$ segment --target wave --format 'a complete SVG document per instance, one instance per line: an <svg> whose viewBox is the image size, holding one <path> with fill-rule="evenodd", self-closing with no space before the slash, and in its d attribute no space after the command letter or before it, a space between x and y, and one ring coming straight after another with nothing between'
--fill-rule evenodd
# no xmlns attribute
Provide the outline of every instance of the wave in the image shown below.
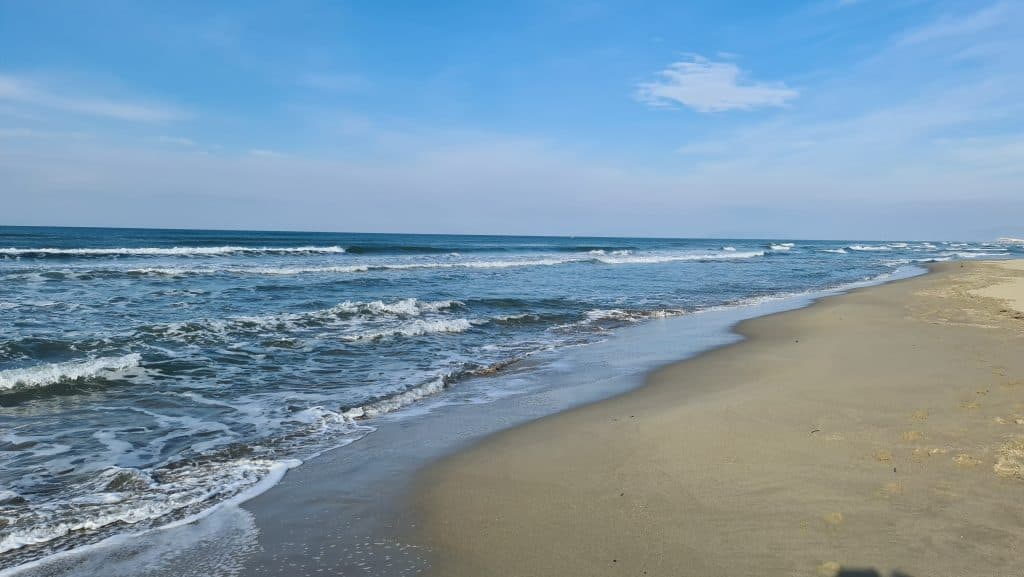
<svg viewBox="0 0 1024 577"><path fill-rule="evenodd" d="M1020 245L1024 246L1024 239L1011 237L1001 237L995 241L999 244L1014 245Z"/></svg>
<svg viewBox="0 0 1024 577"><path fill-rule="evenodd" d="M93 248L0 248L0 255L19 257L24 256L36 257L55 256L213 256L247 254L338 254L347 252L345 248L337 246L262 247L228 246L211 246L209 247L129 247Z"/></svg>
<svg viewBox="0 0 1024 577"><path fill-rule="evenodd" d="M396 271L442 269L499 269L525 267L554 266L573 264L605 264L612 265L635 264L653 264L690 261L709 262L748 259L765 256L767 251L733 251L675 254L657 254L637 255L627 251L612 251L611 253L574 256L494 260L475 260L451 262L371 263L340 266L268 267L227 266L223 267L167 267L72 269L33 272L60 278L70 277L82 280L111 276L164 276L171 277L217 275L257 275L280 276L311 274L350 274L383 271Z"/></svg>
<svg viewBox="0 0 1024 577"><path fill-rule="evenodd" d="M592 330L602 331L626 324L638 323L642 321L673 317L688 313L683 309L594 309L584 313L584 319L574 322L552 326L549 330L557 332L572 331L582 328Z"/></svg>
<svg viewBox="0 0 1024 577"><path fill-rule="evenodd" d="M423 244L349 244L346 251L352 254L369 255L413 255L417 254L430 255L458 255L462 253L500 253L523 252L542 253L546 252L565 253L612 252L633 250L633 247L613 246L590 244L531 243L491 244L484 242L471 246L466 245L450 246Z"/></svg>
<svg viewBox="0 0 1024 577"><path fill-rule="evenodd" d="M444 375L424 384L365 405L345 410L342 414L345 418L355 420L376 417L396 411L430 396L436 395L448 387L450 383L449 375Z"/></svg>
<svg viewBox="0 0 1024 577"><path fill-rule="evenodd" d="M343 409L340 414L345 420L351 422L376 417L397 411L424 399L442 392L457 382L469 378L491 376L525 358L525 356L510 358L487 365L473 364L466 365L461 369L444 373L436 378L414 387L371 401L360 406Z"/></svg>
<svg viewBox="0 0 1024 577"><path fill-rule="evenodd" d="M785 243L774 243L769 245L770 250L778 252L786 252L791 250L796 244L791 242L787 242Z"/></svg>
<svg viewBox="0 0 1024 577"><path fill-rule="evenodd" d="M84 361L74 361L41 365L25 368L0 371L0 393L18 389L45 387L59 383L106 376L120 371L138 367L142 358L137 352L119 357L104 357L91 359Z"/></svg>
<svg viewBox="0 0 1024 577"><path fill-rule="evenodd" d="M422 320L418 319L410 323L386 329L342 336L341 339L350 342L354 341L373 340L397 336L419 336L438 333L460 333L470 329L474 323L469 320L460 318L454 319Z"/></svg>
<svg viewBox="0 0 1024 577"><path fill-rule="evenodd" d="M963 259L972 259L990 257L1005 257L1009 253L1003 252L988 252L964 250L962 251L958 251L943 253L939 256L955 257Z"/></svg>
<svg viewBox="0 0 1024 577"><path fill-rule="evenodd" d="M144 529L165 524L174 520L183 521L258 486L261 481L269 479L275 482L281 478L286 470L300 463L296 460L279 461L255 458L242 458L224 462L205 459L184 462L163 468L152 474L133 468L111 467L99 472L90 484L90 498L79 499L72 508L57 502L40 504L24 515L29 519L17 519L15 524L28 526L9 530L0 539L0 553L6 554L22 548L59 541L83 532L94 533L113 527L127 525Z"/></svg>
<svg viewBox="0 0 1024 577"><path fill-rule="evenodd" d="M592 260L605 264L653 264L692 261L709 262L727 260L747 259L765 256L765 251L750 251L744 252L700 253L673 255L642 255L615 257L598 257Z"/></svg>
<svg viewBox="0 0 1024 577"><path fill-rule="evenodd" d="M847 254L847 250L843 248L838 248L834 249L822 249L822 252L824 252L836 254Z"/></svg>
<svg viewBox="0 0 1024 577"><path fill-rule="evenodd" d="M619 309L595 309L584 314L586 318L585 322L592 323L607 321L637 322L645 320L664 318L681 315L687 312L682 309L629 310Z"/></svg>
<svg viewBox="0 0 1024 577"><path fill-rule="evenodd" d="M92 271L84 271L79 273L69 272L80 278L95 275L103 276L112 275L145 276L163 276L172 277L229 274L283 276L319 273L323 274L336 273L342 274L349 273L361 273L370 271L372 267L368 265L353 265L349 266L280 267L223 267L219 268L163 267L155 267L124 269L99 269Z"/></svg>
<svg viewBox="0 0 1024 577"><path fill-rule="evenodd" d="M205 337L244 333L264 333L272 331L288 332L297 330L343 323L372 321L376 319L417 317L429 313L435 313L464 306L461 302L452 300L422 301L415 298L408 298L390 302L378 301L345 301L329 308L300 312L287 312L248 316L237 316L220 319L202 319L141 327L140 332L152 334L159 337L190 341L201 340ZM363 340L366 336L356 338L351 335L346 340Z"/></svg>
<svg viewBox="0 0 1024 577"><path fill-rule="evenodd" d="M607 254L610 254L614 256L625 256L633 253L631 250L610 250L610 251L603 249L595 249L587 251L588 254L596 256L603 256Z"/></svg>
<svg viewBox="0 0 1024 577"><path fill-rule="evenodd" d="M415 298L407 298L390 303L386 303L380 300L368 302L358 302L346 301L330 309L335 312L340 311L365 314L389 314L415 316L425 312L435 312L459 306L461 302L452 300L428 301L421 301Z"/></svg>
<svg viewBox="0 0 1024 577"><path fill-rule="evenodd" d="M846 247L847 249L860 252L869 252L884 251L888 251L892 250L889 246L873 245L851 245Z"/></svg>

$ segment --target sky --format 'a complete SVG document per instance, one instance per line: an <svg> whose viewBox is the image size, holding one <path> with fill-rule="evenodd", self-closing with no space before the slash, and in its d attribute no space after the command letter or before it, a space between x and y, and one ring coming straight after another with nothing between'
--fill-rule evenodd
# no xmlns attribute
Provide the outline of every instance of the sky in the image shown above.
<svg viewBox="0 0 1024 577"><path fill-rule="evenodd" d="M864 0L651 2L625 1L252 2L97 2L0 0L0 224L496 234L878 239L983 239L1024 235L1024 0Z"/></svg>

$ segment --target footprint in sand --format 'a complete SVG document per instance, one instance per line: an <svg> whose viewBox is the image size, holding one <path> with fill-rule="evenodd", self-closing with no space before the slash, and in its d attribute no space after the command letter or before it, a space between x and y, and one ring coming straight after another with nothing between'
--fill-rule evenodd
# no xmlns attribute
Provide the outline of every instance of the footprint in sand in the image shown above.
<svg viewBox="0 0 1024 577"><path fill-rule="evenodd" d="M920 440L924 437L921 432L914 430L910 430L902 433L901 437L903 441L908 442L912 442Z"/></svg>
<svg viewBox="0 0 1024 577"><path fill-rule="evenodd" d="M928 419L929 415L929 410L918 410L911 414L911 420L916 421L924 421Z"/></svg>
<svg viewBox="0 0 1024 577"><path fill-rule="evenodd" d="M893 458L891 452L887 450L883 449L877 449L873 454L874 459L879 462L883 462L887 463L892 462Z"/></svg>

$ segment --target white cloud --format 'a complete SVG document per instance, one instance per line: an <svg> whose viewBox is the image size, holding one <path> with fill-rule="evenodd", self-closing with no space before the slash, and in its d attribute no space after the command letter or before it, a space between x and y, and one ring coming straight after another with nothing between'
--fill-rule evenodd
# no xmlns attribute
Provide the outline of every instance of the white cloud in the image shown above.
<svg viewBox="0 0 1024 577"><path fill-rule="evenodd" d="M1004 21L1007 8L1006 3L1000 2L965 16L961 15L947 15L919 28L907 32L901 39L902 44L919 44L936 40L970 35L978 33L998 25Z"/></svg>
<svg viewBox="0 0 1024 577"><path fill-rule="evenodd" d="M162 104L130 100L122 100L73 94L47 86L25 78L9 75L0 74L0 101L82 115L108 118L125 121L155 123L167 122L185 116L182 111L174 107Z"/></svg>
<svg viewBox="0 0 1024 577"><path fill-rule="evenodd" d="M658 73L658 81L639 84L637 95L639 100L651 106L664 107L680 104L701 112L718 112L732 110L752 110L757 108L782 106L799 95L798 91L779 83L744 81L741 71L734 62L714 62L700 56L694 56L689 59L674 63Z"/></svg>

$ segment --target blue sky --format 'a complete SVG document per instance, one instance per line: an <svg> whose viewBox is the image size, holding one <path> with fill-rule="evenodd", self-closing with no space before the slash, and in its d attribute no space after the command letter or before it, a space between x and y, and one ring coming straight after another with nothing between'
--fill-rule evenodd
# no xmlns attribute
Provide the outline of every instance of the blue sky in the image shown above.
<svg viewBox="0 0 1024 577"><path fill-rule="evenodd" d="M991 238L1024 230L1024 1L816 0L809 2L312 2L262 3L30 2L0 0L0 223L425 232L842 238Z"/></svg>

